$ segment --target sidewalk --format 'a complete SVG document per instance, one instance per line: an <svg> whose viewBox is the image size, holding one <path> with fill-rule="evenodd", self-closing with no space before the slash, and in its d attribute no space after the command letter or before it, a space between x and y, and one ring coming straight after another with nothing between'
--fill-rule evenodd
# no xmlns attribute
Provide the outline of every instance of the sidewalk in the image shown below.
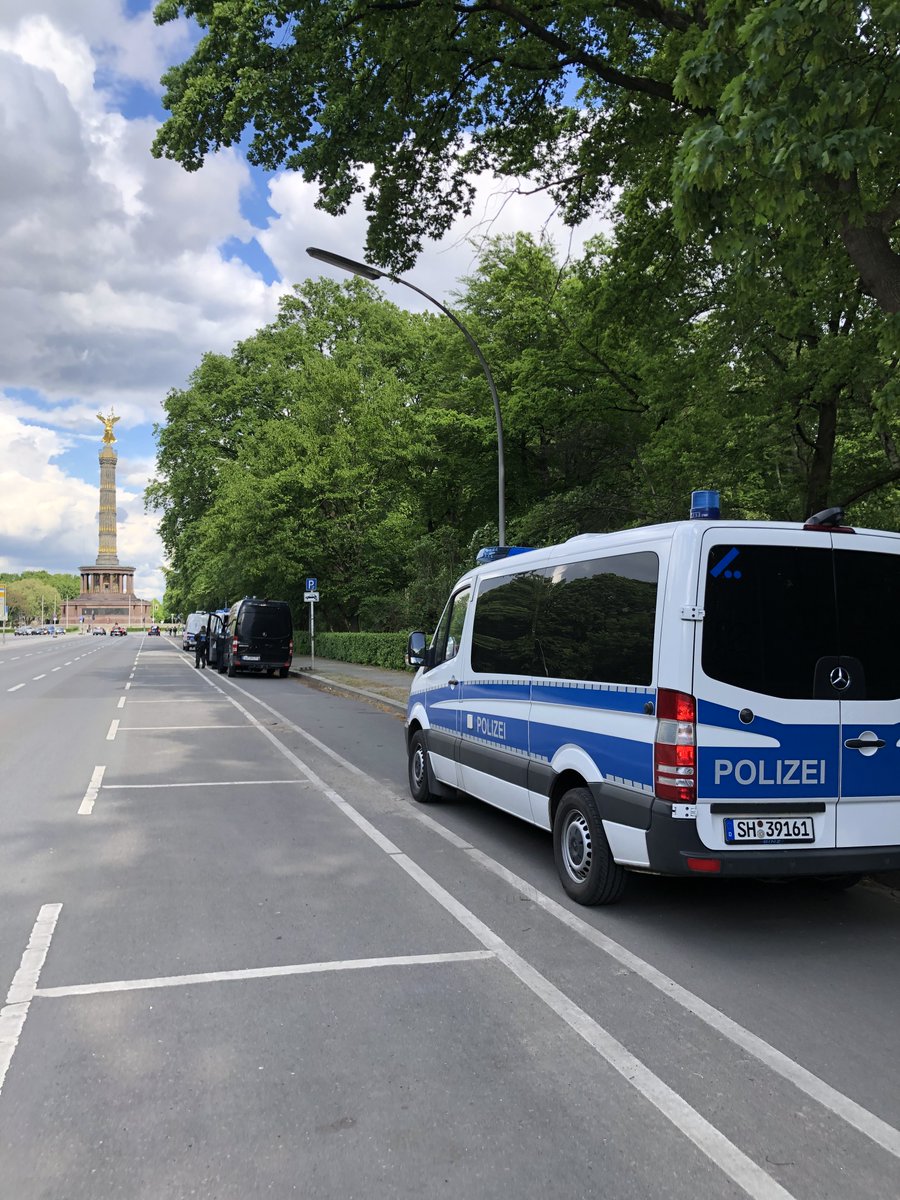
<svg viewBox="0 0 900 1200"><path fill-rule="evenodd" d="M310 686L328 688L378 701L399 712L405 713L407 699L414 674L413 670L401 671L326 659L316 656L314 667L309 656L294 656L291 673L298 676Z"/></svg>

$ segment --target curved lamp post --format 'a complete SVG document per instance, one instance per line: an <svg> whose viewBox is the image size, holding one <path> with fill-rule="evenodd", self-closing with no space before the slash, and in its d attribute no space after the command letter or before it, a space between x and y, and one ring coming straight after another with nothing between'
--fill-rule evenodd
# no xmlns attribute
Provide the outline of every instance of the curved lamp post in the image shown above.
<svg viewBox="0 0 900 1200"><path fill-rule="evenodd" d="M496 424L498 459L498 525L499 543L502 548L506 545L505 526L505 464L502 420L498 395L490 369L479 346L470 332L456 316L440 301L412 283L391 273L322 249L311 247L306 252L312 257L329 265L374 281L382 278L410 288L440 309L463 334L477 357L488 383L493 403Z"/></svg>

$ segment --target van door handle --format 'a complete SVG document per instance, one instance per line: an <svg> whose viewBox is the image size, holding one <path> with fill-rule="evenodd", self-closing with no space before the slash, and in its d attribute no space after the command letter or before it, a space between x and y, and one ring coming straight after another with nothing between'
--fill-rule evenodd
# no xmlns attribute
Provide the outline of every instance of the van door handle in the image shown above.
<svg viewBox="0 0 900 1200"><path fill-rule="evenodd" d="M448 682L448 685L452 688L458 687L459 680L454 677L451 677Z"/></svg>
<svg viewBox="0 0 900 1200"><path fill-rule="evenodd" d="M872 752L885 746L885 741L877 737L876 733L869 731L864 731L859 737L855 738L847 739L844 743L845 748L859 750L864 753L868 750Z"/></svg>

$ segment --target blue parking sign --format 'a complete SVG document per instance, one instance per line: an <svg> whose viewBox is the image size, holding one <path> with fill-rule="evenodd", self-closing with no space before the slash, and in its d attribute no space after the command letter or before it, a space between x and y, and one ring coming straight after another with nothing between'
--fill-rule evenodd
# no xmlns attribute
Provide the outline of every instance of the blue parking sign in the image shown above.
<svg viewBox="0 0 900 1200"><path fill-rule="evenodd" d="M307 577L306 582L306 591L317 591L317 577Z"/></svg>

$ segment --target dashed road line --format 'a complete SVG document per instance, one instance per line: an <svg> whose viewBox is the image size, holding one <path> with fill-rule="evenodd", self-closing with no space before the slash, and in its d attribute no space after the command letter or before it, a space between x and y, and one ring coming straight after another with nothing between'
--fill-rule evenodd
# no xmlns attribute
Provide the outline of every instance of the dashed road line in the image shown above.
<svg viewBox="0 0 900 1200"><path fill-rule="evenodd" d="M97 765L94 769L88 786L78 811L78 815L91 815L101 786L104 773L106 768L105 765Z"/></svg>
<svg viewBox="0 0 900 1200"><path fill-rule="evenodd" d="M24 682L19 684L11 687L6 690L9 692L14 692L26 686Z"/></svg>
<svg viewBox="0 0 900 1200"><path fill-rule="evenodd" d="M109 730L106 737L106 740L111 741L115 740L115 739L120 723L118 719L113 719L111 723Z"/></svg>

